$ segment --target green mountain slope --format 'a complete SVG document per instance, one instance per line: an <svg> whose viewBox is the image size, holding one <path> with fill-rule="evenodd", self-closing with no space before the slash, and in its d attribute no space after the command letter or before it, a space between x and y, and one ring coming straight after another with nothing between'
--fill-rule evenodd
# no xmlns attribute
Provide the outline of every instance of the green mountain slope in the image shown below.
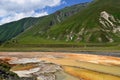
<svg viewBox="0 0 120 80"><path fill-rule="evenodd" d="M109 1L103 0L95 0L88 6L84 9L78 13L68 18L64 21L59 24L57 24L51 27L49 27L45 30L47 30L47 32L42 29L42 30L39 29L41 25L42 24L37 25L37 26L32 28L24 33L15 39L21 44L65 44L69 42L75 44L79 42L82 43L104 43L108 42L109 43L113 43L120 42L120 5L120 1L118 0L107 0ZM43 26L43 28L47 28L44 26ZM46 23L48 22L44 22L42 23ZM33 34L34 32L34 36Z"/></svg>
<svg viewBox="0 0 120 80"><path fill-rule="evenodd" d="M69 44L69 43L73 45L73 44L84 43L82 44L87 43L101 43L119 43L120 41L120 1L118 0L107 0L109 1L103 0L94 0L93 2L88 5L89 4L83 4L77 5L70 7L68 7L53 14L46 16L41 20L39 21L33 26L28 29L24 32L17 36L13 39L8 42L16 45L35 46L41 46L44 44L48 45L49 44ZM87 5L89 6L86 6Z"/></svg>
<svg viewBox="0 0 120 80"><path fill-rule="evenodd" d="M18 21L13 22L5 24L1 26L0 27L0 43L2 43L8 40L9 40L14 37L23 32L27 29L35 24L38 20L38 18L25 18L23 19L22 19Z"/></svg>
<svg viewBox="0 0 120 80"><path fill-rule="evenodd" d="M51 28L46 35L47 36L49 36L49 38L54 38L56 40L72 41L75 42L89 42L93 43L104 42L120 42L120 5L120 0L96 0L84 10L73 16L68 19L62 23Z"/></svg>
<svg viewBox="0 0 120 80"><path fill-rule="evenodd" d="M81 4L78 4L73 6L67 7L58 11L53 14L46 16L38 18L27 18L14 22L2 25L1 27L0 25L0 42L2 43L11 39L14 38L19 35L23 35L24 38L28 37L34 38L35 35L39 35L42 34L47 31L50 27L51 26L55 25L56 24L60 23L70 16L73 16L71 15L75 14L85 8L85 6L89 3L85 3ZM26 39L30 40L28 38Z"/></svg>

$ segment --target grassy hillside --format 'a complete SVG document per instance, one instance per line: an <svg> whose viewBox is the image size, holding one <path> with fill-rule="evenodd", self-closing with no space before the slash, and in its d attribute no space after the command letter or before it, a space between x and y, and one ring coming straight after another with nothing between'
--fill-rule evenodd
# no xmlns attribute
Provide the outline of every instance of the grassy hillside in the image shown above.
<svg viewBox="0 0 120 80"><path fill-rule="evenodd" d="M8 40L12 39L12 42L17 42L17 40L15 40L15 37L19 35L20 37L21 35L20 39L24 39L23 38L27 39L27 41L32 40L30 41L35 41L30 39L34 39L35 36L40 36L46 32L50 27L59 23L60 23L66 19L70 16L72 16L72 15L77 13L83 9L85 8L88 3L81 3L83 4L72 5L74 6L67 7L56 12L50 15L42 17L36 18L28 18L22 19L18 21L13 22L0 26L0 42L2 43L6 41L10 41Z"/></svg>
<svg viewBox="0 0 120 80"><path fill-rule="evenodd" d="M97 0L94 2L86 8L86 9L71 17L62 23L53 27L49 30L48 31L47 36L48 36L57 40L61 40L77 42L89 42L93 43L104 42L119 42L120 40L120 5L120 1L118 0L107 0L109 1L103 0Z"/></svg>
<svg viewBox="0 0 120 80"><path fill-rule="evenodd" d="M0 43L2 43L8 40L9 40L14 37L23 32L27 29L35 24L38 20L38 18L25 18L23 19L22 19L18 21L13 22L5 24L1 26L0 27Z"/></svg>
<svg viewBox="0 0 120 80"><path fill-rule="evenodd" d="M109 1L103 0L94 0L93 2L88 5L88 3L75 5L76 6L67 7L63 9L58 11L53 14L46 16L41 20L39 21L33 26L13 39L6 43L8 47L8 44L13 44L17 46L19 45L22 46L42 46L44 43L44 46L67 46L86 46L84 45L91 46L114 46L119 45L120 39L120 1L118 0L107 0Z"/></svg>
<svg viewBox="0 0 120 80"><path fill-rule="evenodd" d="M28 32L18 38L20 42L20 43L27 44L31 43L35 44L46 43L56 43L61 44L60 42L66 43L67 42L83 42L92 43L96 43L101 42L99 43L106 42L119 42L120 40L120 26L119 28L120 22L119 23L120 18L120 14L119 8L120 10L119 4L120 6L120 1L118 0L111 0L107 1L103 0L95 0L95 1L90 4L90 5L80 12L67 19L63 22L52 27L48 28L47 33L41 33L43 32L38 33L39 28L37 27L40 26L42 25L37 25L36 30L34 26L32 30L35 30L35 31ZM36 31L36 34L33 37L32 35L28 36L28 34L25 38L25 35L28 33L34 34L32 33ZM108 16L108 18L107 20L105 16ZM43 38L45 39L41 39L41 35ZM42 23L46 23L48 22L44 22ZM42 30L40 31L45 31L43 30ZM45 29L45 26L44 27Z"/></svg>

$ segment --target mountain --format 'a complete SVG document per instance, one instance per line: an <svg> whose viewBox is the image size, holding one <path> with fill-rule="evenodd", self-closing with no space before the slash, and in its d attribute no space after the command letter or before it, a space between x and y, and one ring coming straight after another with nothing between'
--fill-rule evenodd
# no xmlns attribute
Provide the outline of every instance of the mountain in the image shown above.
<svg viewBox="0 0 120 80"><path fill-rule="evenodd" d="M11 44L28 45L32 44L31 46L35 45L50 44L66 44L70 43L74 44L83 43L96 43L94 44L100 43L104 44L105 43L109 43L107 44L114 43L119 43L120 41L120 1L118 0L95 0L89 4L87 3L75 5L76 6L67 7L52 14L44 17L42 19L38 20L36 24L31 27L27 29L23 32L17 36L11 39L7 44Z"/></svg>
<svg viewBox="0 0 120 80"><path fill-rule="evenodd" d="M2 43L8 40L9 40L14 37L23 32L27 29L35 24L39 19L37 18L26 18L22 19L18 21L13 22L5 24L0 26L0 43Z"/></svg>
<svg viewBox="0 0 120 80"><path fill-rule="evenodd" d="M44 30L39 30L39 28L36 29L36 31L34 26L31 31L27 31L24 35L24 33L18 37L17 38L18 42L22 44L32 44L51 43L58 44L70 42L77 43L75 42L90 43L113 43L120 42L120 5L120 1L118 0L107 0L109 1L103 0L94 0L94 1L81 11L74 15L68 18L64 21L51 27L47 28L47 32L45 32L43 33ZM30 36L27 35L28 33L35 34ZM32 32L33 28L35 30ZM39 25L36 27L40 26L42 25ZM41 38L42 36L42 40Z"/></svg>
<svg viewBox="0 0 120 80"><path fill-rule="evenodd" d="M0 43L2 43L6 41L8 41L13 38L21 34L21 33L25 33L25 35L29 36L33 36L39 33L42 33L46 31L51 27L49 26L52 26L63 21L67 18L80 11L88 4L86 3L81 3L83 4L78 4L73 6L67 7L56 12L50 15L42 17L36 18L25 18L18 21L16 21L2 25L1 27L0 25Z"/></svg>
<svg viewBox="0 0 120 80"><path fill-rule="evenodd" d="M95 0L94 2L90 4L87 8L80 12L69 18L65 21L64 22L53 27L49 30L48 31L46 35L50 37L48 38L54 38L56 40L62 40L66 41L81 42L96 43L101 42L99 43L108 42L120 42L120 5L120 0Z"/></svg>

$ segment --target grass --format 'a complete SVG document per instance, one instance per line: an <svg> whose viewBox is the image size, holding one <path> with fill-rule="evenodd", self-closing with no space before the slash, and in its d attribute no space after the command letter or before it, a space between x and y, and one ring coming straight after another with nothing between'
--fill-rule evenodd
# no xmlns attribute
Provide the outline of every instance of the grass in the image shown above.
<svg viewBox="0 0 120 80"><path fill-rule="evenodd" d="M46 39L38 37L32 38L28 36L28 37L25 38L27 39L21 39L18 41L14 43L13 41L12 44L10 40L10 42L6 42L6 43L0 46L0 51L63 51L67 52L65 51L69 52L74 51L72 52L87 51L101 51L116 52L116 51L119 52L120 50L120 44L118 43L91 43L79 42L67 41L69 42L62 40L64 41L58 40L56 40Z"/></svg>
<svg viewBox="0 0 120 80"><path fill-rule="evenodd" d="M25 31L27 28L31 27L31 25L34 25L37 21L39 19L35 18L26 18L22 19L18 21L16 21L2 25L0 27L0 35L1 33L0 38L0 43L7 41L13 38L14 37L15 37Z"/></svg>
<svg viewBox="0 0 120 80"><path fill-rule="evenodd" d="M120 19L119 11L118 10L120 9L119 4L120 6L120 1L116 0L119 2L117 3L113 1L115 0L109 0L109 2L104 0L97 0L96 2L91 4L86 8L82 11L75 15L69 18L62 23L54 26L50 28L49 32L48 30L48 35L51 37L55 37L57 39L66 40L66 36L69 35L70 35L71 32L73 32L74 40L72 41L76 41L76 35L78 35L79 31L80 33L83 28L84 28L84 30L82 34L80 35L82 39L81 41L90 42L100 42L98 39L99 38L103 39L102 40L101 42L105 42L109 42L109 39L105 37L107 36L111 37L115 42L119 41L119 36L115 36L116 34L111 33L113 32L106 32L107 30L106 28L104 32L101 30L105 28L102 28L102 26L99 22L100 13L103 11L107 11L110 15L111 14L117 18ZM89 36L88 38L89 34L91 34L90 38Z"/></svg>
<svg viewBox="0 0 120 80"><path fill-rule="evenodd" d="M14 37L15 38L11 40L11 43L16 44L12 46L16 46L20 45L27 46L25 45L31 46L32 43L34 48L34 44L37 46L45 44L45 47L47 43L48 44L52 45L53 44L58 44L61 46L60 44L64 45L63 46L67 44L68 46L68 42L65 42L67 37L66 36L73 32L73 40L68 40L72 42L70 42L70 47L72 43L73 47L75 45L80 44L82 43L77 43L76 41L78 37L78 34L79 32L83 33L79 35L82 39L78 41L81 42L100 42L98 39L101 38L102 40L101 42L109 42L109 40L105 38L110 34L109 36L116 42L120 40L119 35L120 34L112 34L112 32L108 33L101 30L101 26L99 22L100 13L103 11L106 11L111 14L116 18L120 19L120 10L119 12L120 6L119 8L120 1L118 0L116 0L116 2L113 0L109 0L109 2L104 0L98 0L94 3L92 3L87 6L86 7L82 5L76 6L68 7L59 11L55 13L44 17L38 18L28 18L20 20L21 21L14 22L1 26L3 29L0 30L1 35L0 38L0 42L7 41L12 38ZM59 25L59 22L56 16L60 16L60 20L62 17L62 21ZM71 16L66 16L64 15L68 13L69 13L74 16L69 17ZM73 15L73 11L75 10L77 14ZM60 11L63 15L59 14ZM14 40L17 42L17 43L14 43ZM57 40L52 40L54 38ZM49 37L50 40L47 39ZM17 34L22 33L19 35ZM9 44L7 45L8 47L9 45ZM83 30L82 32L80 31ZM45 39L43 39L44 37ZM24 25L25 24L27 25ZM94 34L95 33L97 34ZM11 45L13 44L10 44ZM28 45L29 44L31 45ZM37 44L39 45L36 45ZM86 44L85 45L86 47Z"/></svg>
<svg viewBox="0 0 120 80"><path fill-rule="evenodd" d="M21 51L19 52L26 51L33 51L38 52L36 51L41 51L50 52L48 51L53 52L55 51L56 53L56 51L61 52L73 52L88 51L97 51L100 52L98 51L103 52L120 52L120 47L118 46L112 46L108 47L110 46L106 47L96 47L92 46L88 47L84 45L80 46L78 46L70 44L59 44L61 45L57 44L39 44L41 45L37 44L39 45L33 44L29 45L31 44L27 45L16 45L18 46L14 45L5 47L0 47L0 51Z"/></svg>
<svg viewBox="0 0 120 80"><path fill-rule="evenodd" d="M7 24L2 26L3 30L2 28L0 31L1 34L0 39L6 38L5 39L1 41L5 41L7 37L9 38L12 32L12 34L18 33L17 32L20 27L20 32L24 30L22 29L21 31L21 25L27 21L27 26L25 24L25 26L27 30L18 36L15 37L15 42L14 44L14 39L5 43L4 46L5 47L0 47L0 51L69 51L76 51L74 52L83 51L102 51L115 52L115 51L119 52L120 50L120 38L115 36L117 34L108 33L101 31L101 26L99 22L100 13L103 11L106 11L111 14L116 18L120 19L120 14L119 8L120 10L119 4L120 6L120 2L119 0L113 1L115 0L109 0L109 2L104 0L96 0L96 2L94 3L89 4L88 8L87 5L84 10L83 8L84 8L83 6L79 7L77 6L65 8L66 9L60 10L60 11L64 13L74 11L74 7L77 7L80 11L81 9L82 8L83 10L72 16L71 17L67 16L68 17L61 16L62 18L66 18L59 24L58 24L59 22L55 16L57 16L57 14L55 13L48 16L42 17L39 19L35 20L35 22L39 22L37 24L28 29L27 27L30 27L32 24L32 20L34 24L34 18L30 18L29 20L26 18L19 21ZM70 34L71 30L74 34L74 40L68 42L64 41L66 40L66 35ZM118 40L118 43L105 43L105 41L107 41L105 36L108 36L108 34L117 42ZM83 38L83 40L79 42L75 41L77 37L75 35L79 33L84 28L82 36ZM100 43L95 43L100 37L104 40ZM54 25L50 25L51 21L55 24ZM50 39L47 39L47 37L49 34ZM6 29L5 31L6 27L10 27L7 30ZM55 36L56 40L52 40ZM89 38L89 33L92 36L90 37ZM90 43L84 43L86 42L92 42ZM17 26L15 29L14 26ZM53 26L54 27L49 27L49 26ZM9 36L8 34L7 32L9 32ZM11 25L11 27L8 26ZM46 32L48 33L43 33Z"/></svg>

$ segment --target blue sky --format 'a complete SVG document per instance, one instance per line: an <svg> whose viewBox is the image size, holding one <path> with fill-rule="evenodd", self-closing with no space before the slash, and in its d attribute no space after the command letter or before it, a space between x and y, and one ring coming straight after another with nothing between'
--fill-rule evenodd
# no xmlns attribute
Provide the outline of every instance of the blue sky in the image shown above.
<svg viewBox="0 0 120 80"><path fill-rule="evenodd" d="M38 17L48 15L55 12L56 11L67 6L69 6L80 3L89 2L93 0L0 0L0 25L14 21L27 17Z"/></svg>
<svg viewBox="0 0 120 80"><path fill-rule="evenodd" d="M49 14L54 13L54 12L67 6L70 6L76 4L88 2L91 2L93 0L62 0L63 2L64 3L59 6L53 7L54 8L48 7L46 9Z"/></svg>

